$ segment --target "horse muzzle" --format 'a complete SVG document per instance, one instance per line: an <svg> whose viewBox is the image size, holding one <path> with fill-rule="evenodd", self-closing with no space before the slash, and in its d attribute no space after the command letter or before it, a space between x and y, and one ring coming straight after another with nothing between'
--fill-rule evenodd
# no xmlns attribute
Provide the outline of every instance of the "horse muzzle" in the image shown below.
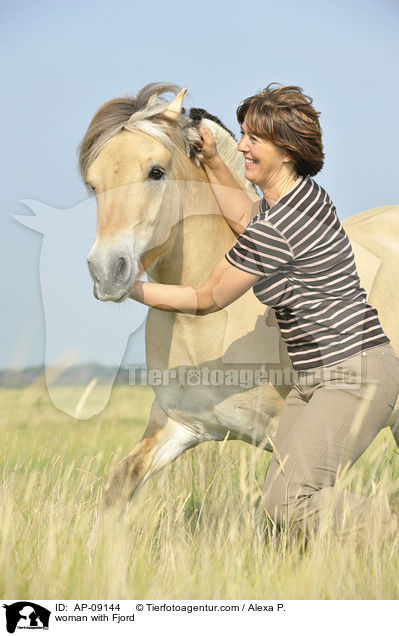
<svg viewBox="0 0 399 636"><path fill-rule="evenodd" d="M138 274L139 267L135 264L131 254L126 250L104 249L100 249L95 246L90 252L87 259L87 263L90 274L93 281L93 294L98 300L103 301L121 302L128 297Z"/></svg>

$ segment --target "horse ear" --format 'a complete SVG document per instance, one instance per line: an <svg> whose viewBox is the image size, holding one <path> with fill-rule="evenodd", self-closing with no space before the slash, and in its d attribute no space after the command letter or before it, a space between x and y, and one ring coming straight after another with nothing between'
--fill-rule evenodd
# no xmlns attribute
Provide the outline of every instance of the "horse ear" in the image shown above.
<svg viewBox="0 0 399 636"><path fill-rule="evenodd" d="M177 95L173 100L173 101L168 104L163 112L169 119L177 120L181 113L182 109L182 102L187 89L182 89Z"/></svg>

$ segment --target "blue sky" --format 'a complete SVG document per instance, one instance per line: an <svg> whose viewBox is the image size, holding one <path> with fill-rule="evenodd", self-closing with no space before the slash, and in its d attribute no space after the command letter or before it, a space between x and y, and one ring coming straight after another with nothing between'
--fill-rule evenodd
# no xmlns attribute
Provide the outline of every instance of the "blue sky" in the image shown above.
<svg viewBox="0 0 399 636"><path fill-rule="evenodd" d="M329 191L341 219L368 208L398 203L399 87L397 80L399 4L396 0L326 0L227 2L153 2L55 1L39 0L35 2L3 0L0 11L0 39L3 98L1 102L2 140L0 157L2 178L1 198L2 310L2 345L0 353L0 367L42 364L45 350L45 317L39 280L40 235L16 223L9 215L30 213L20 199L33 199L59 209L71 209L88 198L77 171L76 149L96 108L105 101L120 94L135 94L144 84L154 81L171 81L189 89L186 106L198 105L216 114L236 133L235 108L241 100L273 81L299 85L312 97L321 115L327 163L317 179ZM110 364L116 363L112 339L105 342L100 337L82 353L81 360L95 360ZM143 362L143 328L139 328L131 337L124 363ZM89 203L82 222L86 231L94 232L94 207ZM68 275L62 260L55 258L54 266L61 284ZM67 234L63 238L74 255L74 237ZM102 329L107 328L109 314L105 311ZM46 302L57 304L56 296Z"/></svg>

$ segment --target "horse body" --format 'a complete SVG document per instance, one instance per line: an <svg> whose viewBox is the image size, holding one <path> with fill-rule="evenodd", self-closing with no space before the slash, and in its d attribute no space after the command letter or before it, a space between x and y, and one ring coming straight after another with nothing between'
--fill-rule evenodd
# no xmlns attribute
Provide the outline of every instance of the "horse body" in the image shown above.
<svg viewBox="0 0 399 636"><path fill-rule="evenodd" d="M391 205L365 211L344 220L343 225L351 241L361 282L367 292L369 302L377 308L382 327L389 338L396 353L399 353L398 307L399 303L398 291L399 287L399 205Z"/></svg>
<svg viewBox="0 0 399 636"><path fill-rule="evenodd" d="M147 371L166 374L154 387L155 397L146 431L136 448L117 466L106 487L105 503L127 502L149 476L175 459L187 449L207 440L240 439L270 450L280 412L291 384L291 367L285 345L281 339L273 311L261 304L250 290L224 310L205 316L194 316L149 309L146 327ZM95 185L98 204L97 238L89 257L91 274L95 283L95 294L102 300L120 301L126 299L136 276L145 269L150 280L166 284L199 285L236 239L234 234L222 216L203 168L187 155L174 138L177 156L157 136L157 130L139 127L147 117L134 113L106 143L88 167L86 180ZM395 310L389 292L396 279L397 246L387 245L395 224L397 237L398 209L388 208L354 217L345 224L353 245L362 284L371 291L370 300L379 310L382 324L391 339L395 334ZM221 154L243 185L243 163L232 138L215 123L206 120L202 123L212 128ZM182 120L180 93L172 102L156 112L166 118L162 125L167 127L172 139ZM154 168L164 170L164 177L151 183ZM382 217L388 224L388 234L381 230ZM372 231L378 225L378 249ZM257 372L259 381L252 381ZM248 381L242 381L243 371Z"/></svg>

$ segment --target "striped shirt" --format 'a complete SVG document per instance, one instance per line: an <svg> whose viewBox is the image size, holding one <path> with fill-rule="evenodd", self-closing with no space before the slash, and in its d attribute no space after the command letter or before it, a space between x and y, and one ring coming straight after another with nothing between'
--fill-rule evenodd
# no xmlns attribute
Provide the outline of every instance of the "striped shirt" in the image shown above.
<svg viewBox="0 0 399 636"><path fill-rule="evenodd" d="M243 270L260 276L253 288L255 294L261 302L273 308L294 369L305 370L338 363L366 349L390 342L381 327L376 309L367 303L365 290L361 287L350 242L337 216L335 208L328 195L313 179L300 177L294 187L270 208L264 198L260 201L258 213L239 237L236 243L226 254L226 258L230 263Z"/></svg>

